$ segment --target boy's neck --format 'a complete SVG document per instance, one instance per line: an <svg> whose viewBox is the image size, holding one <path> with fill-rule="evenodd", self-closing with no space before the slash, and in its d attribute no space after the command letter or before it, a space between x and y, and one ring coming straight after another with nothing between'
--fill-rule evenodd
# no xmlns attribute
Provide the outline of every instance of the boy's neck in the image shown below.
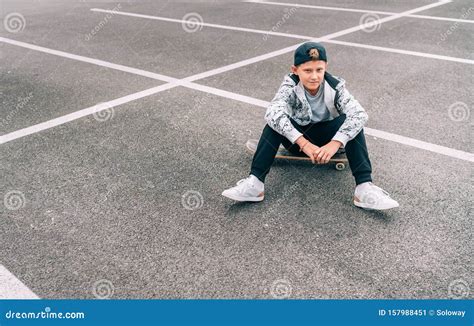
<svg viewBox="0 0 474 326"><path fill-rule="evenodd" d="M311 95L314 96L316 96L318 92L320 87L322 86L320 84L317 89L315 91L311 91L309 90L304 86L303 86L306 91Z"/></svg>

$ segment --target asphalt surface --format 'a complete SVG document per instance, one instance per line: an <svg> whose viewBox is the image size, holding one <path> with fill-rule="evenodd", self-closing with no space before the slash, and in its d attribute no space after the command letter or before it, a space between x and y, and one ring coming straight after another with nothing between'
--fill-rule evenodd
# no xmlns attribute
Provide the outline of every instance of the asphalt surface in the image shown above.
<svg viewBox="0 0 474 326"><path fill-rule="evenodd" d="M453 298L454 285L462 284L463 297L472 297L472 162L367 135L374 182L388 191L400 204L399 208L383 212L367 212L352 205L354 181L349 169L339 173L333 167L294 162L276 162L267 178L265 202L257 204L235 203L221 196L221 192L248 174L252 157L243 147L248 138L258 138L264 126L263 107L179 86L115 107L109 117L88 116L0 145L0 263L41 298L97 298L98 284L106 282L110 298ZM287 7L225 1L140 1L116 2L110 1L2 1L1 16L14 12L23 14L26 24L17 34L0 28L1 37L179 78L183 78L297 44L300 40L277 36L263 40L264 35L205 27L193 33L186 32L181 24L115 15L102 24L107 14L89 11L93 8L114 9L120 4L120 11L180 19L188 13L199 13L204 22L270 31L288 11ZM330 72L346 79L348 88L369 113L368 127L472 153L472 117L453 118L450 106L460 101L469 111L473 104L472 87L473 65L333 44L327 44ZM156 86L165 82L0 42L1 135ZM385 23L372 33L361 31L342 36L340 40L469 59L473 59L472 23L460 23L443 42L440 37L454 22L406 18ZM196 81L200 84L270 102L292 61L289 53ZM362 13L299 8L277 32L321 36L359 25ZM400 12L432 3L428 1L301 1L297 3ZM470 2L459 1L418 13L460 19ZM5 200L10 193L19 191L21 204L13 209ZM89 39L86 35L98 25L100 30Z"/></svg>

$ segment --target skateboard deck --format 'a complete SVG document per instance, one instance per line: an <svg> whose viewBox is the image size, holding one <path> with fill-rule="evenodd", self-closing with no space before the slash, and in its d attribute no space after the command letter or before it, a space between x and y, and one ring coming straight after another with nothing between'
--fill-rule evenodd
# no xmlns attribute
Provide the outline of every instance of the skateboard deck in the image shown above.
<svg viewBox="0 0 474 326"><path fill-rule="evenodd" d="M303 153L299 156L295 155L282 146L280 146L276 154L275 159L283 159L303 161L307 161L311 162L311 159ZM336 170L341 171L345 169L348 164L347 158L344 152L339 151L330 159L328 164L334 164ZM251 153L255 153L257 148L258 143L258 139L251 139L247 141L246 146L247 150L251 152Z"/></svg>

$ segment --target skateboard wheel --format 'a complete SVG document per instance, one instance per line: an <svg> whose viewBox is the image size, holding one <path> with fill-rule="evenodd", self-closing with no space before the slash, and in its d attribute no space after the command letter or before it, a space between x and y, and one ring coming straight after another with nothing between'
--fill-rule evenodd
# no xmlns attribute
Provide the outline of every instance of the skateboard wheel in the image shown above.
<svg viewBox="0 0 474 326"><path fill-rule="evenodd" d="M345 169L345 164L343 163L339 163L341 162L337 163L336 164L335 166L336 170L341 171Z"/></svg>

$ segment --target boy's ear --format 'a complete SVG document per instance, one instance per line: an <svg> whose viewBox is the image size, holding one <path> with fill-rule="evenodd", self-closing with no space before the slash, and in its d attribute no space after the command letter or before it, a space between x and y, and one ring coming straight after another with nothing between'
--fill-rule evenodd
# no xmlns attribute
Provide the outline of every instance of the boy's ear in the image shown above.
<svg viewBox="0 0 474 326"><path fill-rule="evenodd" d="M294 65L291 66L291 71L293 74L297 74L297 67Z"/></svg>

